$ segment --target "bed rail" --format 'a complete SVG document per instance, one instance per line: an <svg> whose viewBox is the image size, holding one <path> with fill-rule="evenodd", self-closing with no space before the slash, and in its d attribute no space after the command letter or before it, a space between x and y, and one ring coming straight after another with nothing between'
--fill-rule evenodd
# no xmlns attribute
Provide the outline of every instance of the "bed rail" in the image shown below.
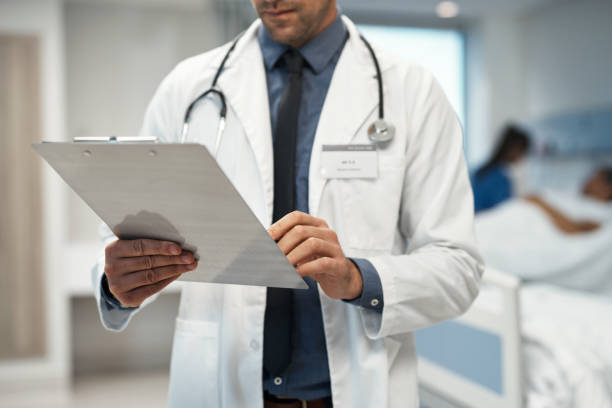
<svg viewBox="0 0 612 408"><path fill-rule="evenodd" d="M438 398L426 398L427 394L436 396L453 403L447 405L471 408L522 408L521 361L521 346L519 306L519 279L491 269L487 269L484 274L480 293L471 308L460 318L418 331L415 335L418 357L420 386L425 391L422 395L422 406L435 408L441 406Z"/></svg>

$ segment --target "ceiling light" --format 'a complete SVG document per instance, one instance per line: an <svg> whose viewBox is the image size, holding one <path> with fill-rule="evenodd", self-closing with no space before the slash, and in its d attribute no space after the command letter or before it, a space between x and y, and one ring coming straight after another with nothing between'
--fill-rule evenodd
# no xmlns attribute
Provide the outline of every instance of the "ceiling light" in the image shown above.
<svg viewBox="0 0 612 408"><path fill-rule="evenodd" d="M441 18L453 18L457 16L459 12L459 7L457 3L453 1L441 1L436 7L436 14Z"/></svg>

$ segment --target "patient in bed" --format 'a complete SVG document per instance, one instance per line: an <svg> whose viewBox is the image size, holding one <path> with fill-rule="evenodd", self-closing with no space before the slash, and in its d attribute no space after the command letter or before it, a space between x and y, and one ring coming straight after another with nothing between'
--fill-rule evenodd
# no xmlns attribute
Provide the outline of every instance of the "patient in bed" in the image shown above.
<svg viewBox="0 0 612 408"><path fill-rule="evenodd" d="M601 168L594 172L583 185L581 194L573 194L544 190L536 196L512 199L490 210L477 214L475 225L478 242L486 264L495 269L521 277L525 281L547 282L573 289L595 292L612 296L612 214L612 168Z"/></svg>
<svg viewBox="0 0 612 408"><path fill-rule="evenodd" d="M591 232L600 228L601 224L591 220L574 220L554 207L539 196L535 195L529 195L523 198L538 207L548 215L556 227L561 231L567 234L571 234ZM584 196L600 202L612 202L612 168L601 168L592 174L583 186L582 193Z"/></svg>

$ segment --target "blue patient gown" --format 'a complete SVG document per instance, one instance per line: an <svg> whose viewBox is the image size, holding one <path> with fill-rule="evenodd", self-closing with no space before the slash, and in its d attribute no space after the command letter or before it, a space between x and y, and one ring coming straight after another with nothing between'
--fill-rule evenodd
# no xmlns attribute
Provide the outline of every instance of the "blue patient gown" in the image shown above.
<svg viewBox="0 0 612 408"><path fill-rule="evenodd" d="M471 176L471 180L474 196L475 212L487 210L512 197L513 193L511 180L505 167L500 165L496 165L489 169L483 175L478 175L475 173Z"/></svg>

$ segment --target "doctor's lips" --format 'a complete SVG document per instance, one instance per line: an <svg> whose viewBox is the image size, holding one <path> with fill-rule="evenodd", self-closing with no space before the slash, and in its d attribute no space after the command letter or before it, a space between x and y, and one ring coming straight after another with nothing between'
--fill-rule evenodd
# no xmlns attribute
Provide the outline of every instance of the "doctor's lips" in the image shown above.
<svg viewBox="0 0 612 408"><path fill-rule="evenodd" d="M267 10L263 13L273 18L276 18L285 16L295 11L295 9L289 9L285 10Z"/></svg>

